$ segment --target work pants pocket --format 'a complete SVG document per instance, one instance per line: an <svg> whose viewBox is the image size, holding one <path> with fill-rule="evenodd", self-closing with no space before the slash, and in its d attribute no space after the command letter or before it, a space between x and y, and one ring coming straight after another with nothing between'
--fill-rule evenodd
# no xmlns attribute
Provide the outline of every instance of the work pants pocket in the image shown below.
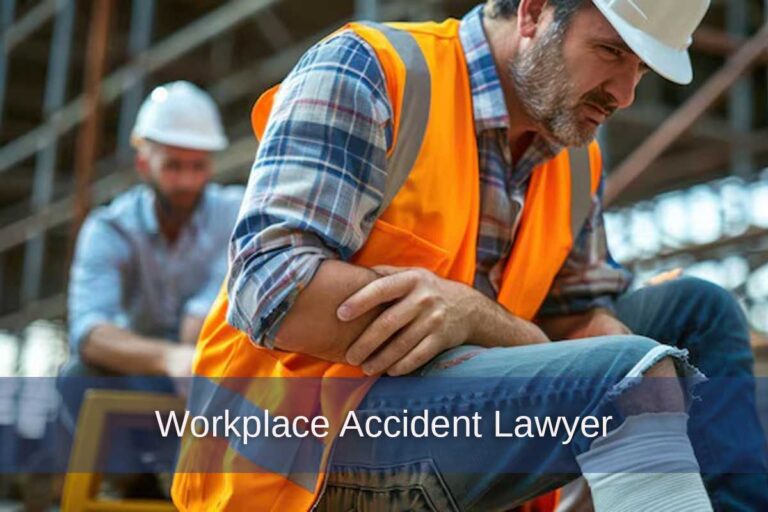
<svg viewBox="0 0 768 512"><path fill-rule="evenodd" d="M456 503L432 460L426 459L399 464L383 466L349 464L331 465L328 473L325 491L317 507L317 512L384 512L405 511L428 512L459 512Z"/></svg>

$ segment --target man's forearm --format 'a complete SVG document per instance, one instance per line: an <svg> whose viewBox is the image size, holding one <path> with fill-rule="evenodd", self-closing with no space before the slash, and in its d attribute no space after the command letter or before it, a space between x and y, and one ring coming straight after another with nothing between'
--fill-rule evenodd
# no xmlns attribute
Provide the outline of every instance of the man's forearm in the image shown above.
<svg viewBox="0 0 768 512"><path fill-rule="evenodd" d="M351 322L340 322L337 316L337 309L345 300L380 276L372 270L329 259L322 263L309 286L300 293L291 309L284 319L277 334L276 345L279 349L307 354L333 361L344 362L347 349L387 306L380 306ZM476 291L471 306L474 319L470 343L491 347L524 345L549 341L544 333L534 324L513 316L498 304Z"/></svg>
<svg viewBox="0 0 768 512"><path fill-rule="evenodd" d="M144 337L124 329L111 325L105 324L94 327L83 342L80 348L81 355L86 362L93 365L123 374L132 375L166 375L166 362L169 352L175 348L176 344L162 339Z"/></svg>
<svg viewBox="0 0 768 512"><path fill-rule="evenodd" d="M195 346L206 318L191 315L187 315L181 320L179 339L180 343L184 345Z"/></svg>
<svg viewBox="0 0 768 512"><path fill-rule="evenodd" d="M506 347L545 343L550 341L546 334L535 324L513 315L497 303L477 292L479 297L475 307L472 336L467 343L488 347Z"/></svg>
<svg viewBox="0 0 768 512"><path fill-rule="evenodd" d="M337 308L348 298L356 292L379 277L377 273L370 269L335 260L326 260L320 266L309 285L301 291L291 308L284 318L276 335L275 346L282 350L302 353L337 362L345 362L346 350L378 315L383 308L379 308L351 322L341 322L337 316Z"/></svg>

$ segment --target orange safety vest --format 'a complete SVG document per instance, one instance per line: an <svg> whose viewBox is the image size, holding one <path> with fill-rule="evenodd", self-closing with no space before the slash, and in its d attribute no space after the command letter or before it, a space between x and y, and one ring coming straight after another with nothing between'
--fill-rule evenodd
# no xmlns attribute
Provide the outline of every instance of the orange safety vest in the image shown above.
<svg viewBox="0 0 768 512"><path fill-rule="evenodd" d="M440 276L470 285L474 282L480 206L480 172L469 75L465 55L458 35L459 21L450 19L442 23L387 24L351 23L341 29L354 31L372 46L383 69L393 112L393 143L388 153L388 180L381 212L364 246L350 260L360 266L388 265L425 267ZM322 414L338 427L348 411L355 409L376 379L365 377L359 368L255 345L244 333L227 324L228 296L224 285L207 318L199 340L194 375L226 390L249 407L275 414ZM599 183L602 165L598 146L594 142L588 148L567 150L533 170L520 226L502 278L498 299L511 313L528 320L536 315L588 214ZM260 460L261 452L275 448L267 443L253 449L224 439L202 441L185 437L172 489L173 501L181 510L257 510L298 511L311 509L321 493L334 436L296 442L313 443L317 464L313 472L291 470L291 458L303 447L289 443L281 445L285 463L278 469L271 469L270 461ZM265 132L277 87L262 95L252 111L252 124L258 139ZM283 388L229 385L224 379L238 378L282 378ZM313 377L318 386L290 386L301 377ZM351 378L358 384L341 388L332 384L339 377Z"/></svg>

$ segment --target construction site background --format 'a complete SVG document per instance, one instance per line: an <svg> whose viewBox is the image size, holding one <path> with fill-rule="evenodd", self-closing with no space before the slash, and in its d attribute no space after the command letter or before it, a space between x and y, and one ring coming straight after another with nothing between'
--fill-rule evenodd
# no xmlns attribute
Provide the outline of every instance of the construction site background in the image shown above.
<svg viewBox="0 0 768 512"><path fill-rule="evenodd" d="M141 100L156 85L175 80L189 80L209 91L222 110L231 146L216 157L216 182L241 183L246 181L256 146L250 130L249 110L262 91L280 81L310 45L351 19L422 20L461 16L478 2L463 0L330 0L323 2L287 0L1 0L0 5L0 307L0 376L52 376L68 356L65 325L67 275L76 232L90 208L108 201L137 182L129 136ZM607 223L610 249L617 260L637 274L637 284L674 267L724 286L739 298L752 325L758 375L768 375L768 0L715 0L691 47L696 79L691 87L679 87L651 74L640 84L635 105L611 119L599 134L609 179ZM0 395L0 420L16 421L3 413L4 401Z"/></svg>

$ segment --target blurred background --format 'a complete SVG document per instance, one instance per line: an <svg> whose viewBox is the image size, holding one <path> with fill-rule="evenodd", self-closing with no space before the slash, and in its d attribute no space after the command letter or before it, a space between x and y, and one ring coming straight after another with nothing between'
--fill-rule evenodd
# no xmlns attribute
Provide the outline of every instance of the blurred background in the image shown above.
<svg viewBox="0 0 768 512"><path fill-rule="evenodd" d="M155 85L181 79L192 81L210 92L222 111L231 146L217 157L217 182L245 184L256 146L250 130L249 109L262 91L280 80L310 45L350 19L419 20L459 17L478 2L461 0L327 0L323 2L283 0L0 0L0 315L0 375L52 376L67 356L65 322L67 274L75 235L88 209L107 201L137 182L129 136L141 100ZM637 274L637 284L663 271L681 267L686 273L718 283L737 294L751 323L759 373L768 376L768 66L768 0L716 0L693 42L695 81L691 87L676 86L650 73L641 84L633 107L618 114L599 132L609 178L607 224L613 257ZM55 400L40 404L40 418L28 418L25 436L41 435L38 423L54 413ZM10 397L0 396L0 426L14 422Z"/></svg>

